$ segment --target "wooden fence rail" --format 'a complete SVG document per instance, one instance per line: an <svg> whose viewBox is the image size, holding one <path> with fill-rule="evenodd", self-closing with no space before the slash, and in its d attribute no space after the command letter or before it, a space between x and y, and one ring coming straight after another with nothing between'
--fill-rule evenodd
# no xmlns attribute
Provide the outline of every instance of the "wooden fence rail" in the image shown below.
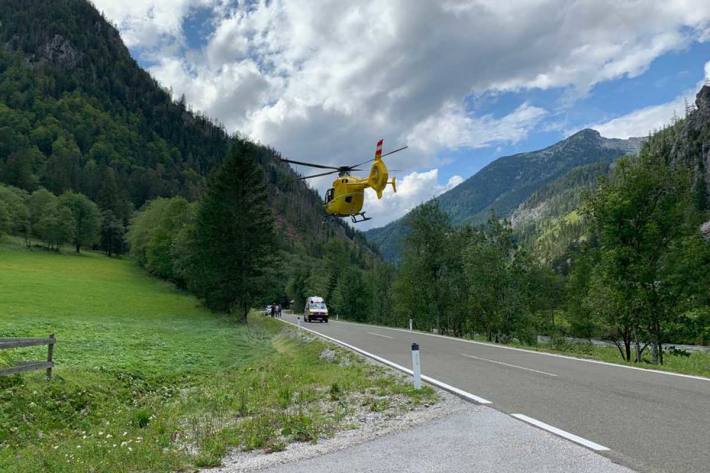
<svg viewBox="0 0 710 473"><path fill-rule="evenodd" d="M34 346L48 345L47 357L47 361L26 361L18 362L15 366L7 368L0 369L0 376L4 376L32 370L46 369L46 374L48 381L52 376L52 368L54 367L53 358L54 347L56 340L53 333L47 338L0 338L0 350Z"/></svg>

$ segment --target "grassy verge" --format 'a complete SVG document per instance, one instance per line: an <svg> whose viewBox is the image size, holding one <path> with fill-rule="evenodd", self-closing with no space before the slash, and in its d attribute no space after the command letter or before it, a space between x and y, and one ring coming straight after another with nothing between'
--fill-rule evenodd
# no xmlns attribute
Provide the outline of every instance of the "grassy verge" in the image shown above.
<svg viewBox="0 0 710 473"><path fill-rule="evenodd" d="M701 376L710 377L710 352L693 352L688 356L682 356L664 352L664 365L651 364L648 349L644 352L642 363L626 362L622 359L617 347L602 347L587 343L576 343L560 341L548 344L540 344L533 346L518 344L511 344L517 347L538 351L563 354L577 357L598 360L623 365Z"/></svg>
<svg viewBox="0 0 710 473"><path fill-rule="evenodd" d="M29 251L8 241L0 245L0 337L57 335L55 380L47 384L41 371L0 379L0 472L102 472L179 471L217 464L230 447L276 451L295 441L315 441L356 424L355 409L386 410L388 399L401 398L399 408L406 409L434 398L430 388L419 392L381 369L337 349L325 360L320 357L326 347L322 342L303 337L279 323L254 314L247 327L236 324L228 317L212 314L201 308L195 299L162 282L150 278L128 261L110 259L97 254L59 255L39 250ZM45 347L0 352L0 364L10 364L19 359L42 359Z"/></svg>

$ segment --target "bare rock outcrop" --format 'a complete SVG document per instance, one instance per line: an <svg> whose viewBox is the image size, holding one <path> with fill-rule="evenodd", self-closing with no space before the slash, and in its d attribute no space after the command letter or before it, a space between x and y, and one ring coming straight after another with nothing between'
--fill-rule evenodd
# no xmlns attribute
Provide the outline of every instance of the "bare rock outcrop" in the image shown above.
<svg viewBox="0 0 710 473"><path fill-rule="evenodd" d="M710 220L702 225L701 225L700 229L701 233L706 240L710 240Z"/></svg>
<svg viewBox="0 0 710 473"><path fill-rule="evenodd" d="M66 67L72 67L76 65L80 59L81 54L66 38L56 33L53 38L41 46L38 52L41 58L42 59L52 63Z"/></svg>

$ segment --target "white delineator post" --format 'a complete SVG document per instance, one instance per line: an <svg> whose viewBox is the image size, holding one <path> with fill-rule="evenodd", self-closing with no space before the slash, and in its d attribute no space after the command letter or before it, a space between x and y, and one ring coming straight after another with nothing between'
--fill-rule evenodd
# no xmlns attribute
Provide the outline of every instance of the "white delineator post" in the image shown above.
<svg viewBox="0 0 710 473"><path fill-rule="evenodd" d="M420 389L422 385L421 382L421 367L419 346L417 343L413 343L411 347L412 353L412 364L413 378L413 382L415 389Z"/></svg>
<svg viewBox="0 0 710 473"><path fill-rule="evenodd" d="M409 331L411 332L413 329L413 321L410 317L409 322Z"/></svg>
<svg viewBox="0 0 710 473"><path fill-rule="evenodd" d="M301 318L299 315L297 318L298 326L299 329L303 328L302 327L301 322Z"/></svg>

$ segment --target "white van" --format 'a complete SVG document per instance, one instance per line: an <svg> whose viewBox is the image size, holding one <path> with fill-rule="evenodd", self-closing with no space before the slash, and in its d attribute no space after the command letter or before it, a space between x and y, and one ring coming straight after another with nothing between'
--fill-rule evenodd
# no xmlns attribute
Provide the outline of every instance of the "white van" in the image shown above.
<svg viewBox="0 0 710 473"><path fill-rule="evenodd" d="M322 297L314 296L307 298L304 310L304 318L305 322L310 322L314 320L325 321L323 322L328 323L328 310L326 305Z"/></svg>

